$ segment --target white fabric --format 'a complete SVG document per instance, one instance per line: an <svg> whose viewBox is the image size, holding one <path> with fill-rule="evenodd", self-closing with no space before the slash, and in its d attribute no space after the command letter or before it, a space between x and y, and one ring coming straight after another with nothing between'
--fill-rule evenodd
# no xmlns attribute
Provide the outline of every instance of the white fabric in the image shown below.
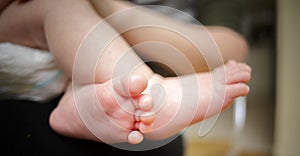
<svg viewBox="0 0 300 156"><path fill-rule="evenodd" d="M26 99L36 101L45 101L54 97L62 93L63 92L67 82L67 79L61 71L57 68L52 55L47 51L35 49L15 44L9 43L0 43L0 99L9 99L13 98L22 99Z"/></svg>

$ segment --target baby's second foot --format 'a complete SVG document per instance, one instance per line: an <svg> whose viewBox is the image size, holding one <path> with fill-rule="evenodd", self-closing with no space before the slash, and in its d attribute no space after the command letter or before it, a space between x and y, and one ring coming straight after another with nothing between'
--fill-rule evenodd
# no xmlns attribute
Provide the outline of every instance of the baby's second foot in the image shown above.
<svg viewBox="0 0 300 156"><path fill-rule="evenodd" d="M128 81L124 80L112 81L108 81L102 84L93 84L81 86L72 85L70 84L64 95L50 117L50 126L57 132L63 135L77 138L91 140L108 143L117 143L128 142L132 144L140 143L143 139L143 136L139 129L144 129L144 131L150 131L152 128L152 123L154 120L154 115L146 116L142 115L145 113L149 114L152 108L152 100L150 96L142 93L147 86L147 80L142 76L131 76Z"/></svg>
<svg viewBox="0 0 300 156"><path fill-rule="evenodd" d="M229 61L228 63L215 69L211 72L191 75L180 77L168 78L154 77L150 85L148 86L155 86L150 92L153 100L156 119L153 124L153 130L145 135L148 139L160 140L168 138L182 131L182 130L190 125L203 120L219 113L226 108L230 106L234 99L240 96L244 96L248 94L249 90L247 83L250 79L251 75L251 68L245 64L233 61Z"/></svg>

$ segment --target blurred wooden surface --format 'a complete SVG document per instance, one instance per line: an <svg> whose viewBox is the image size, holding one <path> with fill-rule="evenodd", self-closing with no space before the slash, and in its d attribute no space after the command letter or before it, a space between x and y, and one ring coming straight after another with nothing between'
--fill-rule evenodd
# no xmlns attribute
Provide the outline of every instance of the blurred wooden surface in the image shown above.
<svg viewBox="0 0 300 156"><path fill-rule="evenodd" d="M228 154L232 148L232 144L230 142L218 141L214 140L210 141L206 140L207 141L191 141L191 140L186 142L186 151L185 156L273 156L269 153L264 153L245 151L241 151L236 155L232 155Z"/></svg>

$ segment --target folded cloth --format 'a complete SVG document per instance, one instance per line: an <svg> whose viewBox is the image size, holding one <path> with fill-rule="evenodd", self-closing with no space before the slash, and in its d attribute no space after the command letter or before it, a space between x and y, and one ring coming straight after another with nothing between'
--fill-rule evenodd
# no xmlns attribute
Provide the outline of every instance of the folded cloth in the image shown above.
<svg viewBox="0 0 300 156"><path fill-rule="evenodd" d="M0 43L0 99L23 99L35 101L42 102L49 100L60 95L64 90L67 83L67 78L63 73L56 65L52 55L47 51L36 49L15 44L11 43Z"/></svg>

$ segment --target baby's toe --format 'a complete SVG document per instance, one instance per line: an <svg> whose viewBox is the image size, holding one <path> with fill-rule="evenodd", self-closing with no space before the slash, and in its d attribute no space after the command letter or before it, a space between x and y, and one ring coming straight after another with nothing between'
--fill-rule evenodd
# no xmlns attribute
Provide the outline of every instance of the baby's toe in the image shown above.
<svg viewBox="0 0 300 156"><path fill-rule="evenodd" d="M140 121L144 124L152 124L153 123L155 119L155 115L153 113L149 112L150 113L143 113L140 118Z"/></svg>
<svg viewBox="0 0 300 156"><path fill-rule="evenodd" d="M140 122L144 124L152 124L154 122L155 118L155 116L153 112L144 112L140 110L137 110L135 114L135 122Z"/></svg>
<svg viewBox="0 0 300 156"><path fill-rule="evenodd" d="M142 95L139 99L138 103L139 107L142 111L151 111L154 107L151 96L147 95Z"/></svg>
<svg viewBox="0 0 300 156"><path fill-rule="evenodd" d="M133 144L138 144L142 142L144 138L142 134L138 131L133 131L129 133L128 138L128 143Z"/></svg>
<svg viewBox="0 0 300 156"><path fill-rule="evenodd" d="M129 82L128 86L129 90L131 96L137 96L141 95L143 91L147 88L148 82L148 81L145 76L141 75L133 75L129 78Z"/></svg>
<svg viewBox="0 0 300 156"><path fill-rule="evenodd" d="M121 95L124 96L137 96L141 95L143 91L147 88L148 82L148 81L145 76L141 75L131 75L127 76L124 76L120 78L115 79L113 82L114 89Z"/></svg>
<svg viewBox="0 0 300 156"><path fill-rule="evenodd" d="M139 126L139 131L143 133L148 133L153 130L153 124L146 124L140 123Z"/></svg>

